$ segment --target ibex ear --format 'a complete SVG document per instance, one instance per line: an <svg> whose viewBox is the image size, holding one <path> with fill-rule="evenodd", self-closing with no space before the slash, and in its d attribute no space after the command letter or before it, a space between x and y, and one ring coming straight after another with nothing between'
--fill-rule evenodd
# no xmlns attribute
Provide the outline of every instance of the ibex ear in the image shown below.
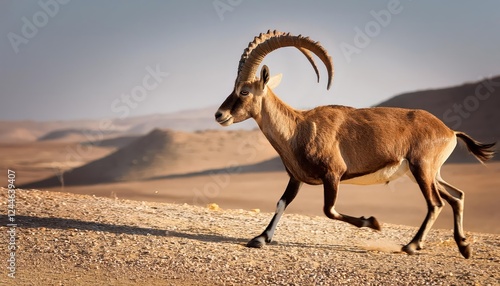
<svg viewBox="0 0 500 286"><path fill-rule="evenodd" d="M266 85L269 81L270 79L270 75L269 68L265 65L264 65L261 70L260 82L261 84L261 88L263 91Z"/></svg>
<svg viewBox="0 0 500 286"><path fill-rule="evenodd" d="M270 75L269 68L265 65L264 65L261 70L261 75L260 80L262 90L266 85L270 88L273 89L277 87L280 83L282 78L282 74L278 74L272 77Z"/></svg>
<svg viewBox="0 0 500 286"><path fill-rule="evenodd" d="M272 76L267 84L268 87L272 89L274 89L279 86L280 83L282 79L282 75L281 73L273 76Z"/></svg>

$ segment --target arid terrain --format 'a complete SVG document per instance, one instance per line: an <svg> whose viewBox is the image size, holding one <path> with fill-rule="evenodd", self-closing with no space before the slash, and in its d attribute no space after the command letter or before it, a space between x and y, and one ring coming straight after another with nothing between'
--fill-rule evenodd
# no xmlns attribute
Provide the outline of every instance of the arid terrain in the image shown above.
<svg viewBox="0 0 500 286"><path fill-rule="evenodd" d="M15 278L7 277L7 267L2 267L1 285L273 285L498 285L500 278L500 243L496 234L466 232L473 245L474 254L468 261L460 256L450 230L434 230L430 232L425 249L412 256L399 252L401 244L407 242L415 232L416 228L383 223L381 232L365 229L360 229L322 217L289 214L284 216L275 235L274 242L261 249L246 248L244 244L252 237L260 233L272 215L248 209L224 210L213 204L206 207L176 204L134 201L31 190L16 190L16 244ZM8 227L2 225L0 229L4 243L8 241ZM6 210L6 189L2 189L0 207ZM2 212L2 221L6 221L6 215ZM4 257L10 254L3 248Z"/></svg>

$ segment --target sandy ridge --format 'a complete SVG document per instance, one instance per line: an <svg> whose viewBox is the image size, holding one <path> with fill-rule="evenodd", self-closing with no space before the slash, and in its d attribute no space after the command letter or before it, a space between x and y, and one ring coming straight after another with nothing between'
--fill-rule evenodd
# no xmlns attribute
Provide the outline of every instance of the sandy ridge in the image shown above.
<svg viewBox="0 0 500 286"><path fill-rule="evenodd" d="M7 277L6 267L1 268L0 285L131 285L146 283L150 285L192 285L204 283L208 285L423 285L498 285L500 278L500 241L497 234L468 233L474 249L473 257L467 261L460 256L452 239L451 231L430 231L425 250L412 257L398 252L400 244L410 240L416 228L385 224L381 232L357 228L325 218L287 214L281 221L273 243L262 249L250 249L243 246L247 240L262 231L273 214L242 210L219 210L185 205L121 200L33 190L16 190L16 220L20 226L16 229L16 280ZM7 206L6 189L1 189L1 220L6 222ZM8 240L5 222L0 228L2 245ZM3 256L8 255L4 247Z"/></svg>

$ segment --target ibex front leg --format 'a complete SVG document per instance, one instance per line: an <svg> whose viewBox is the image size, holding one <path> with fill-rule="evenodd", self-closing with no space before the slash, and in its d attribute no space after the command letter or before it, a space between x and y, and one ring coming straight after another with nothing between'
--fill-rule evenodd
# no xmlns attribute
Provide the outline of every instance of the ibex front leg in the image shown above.
<svg viewBox="0 0 500 286"><path fill-rule="evenodd" d="M358 227L368 227L377 230L381 230L379 222L372 216L369 218L362 217L358 218L350 216L336 212L335 207L335 203L339 186L339 179L333 176L330 176L334 178L327 178L323 180L324 188L324 212L326 216L332 219L340 220L349 223Z"/></svg>
<svg viewBox="0 0 500 286"><path fill-rule="evenodd" d="M291 177L284 193L278 202L276 212L273 217L271 221L267 227L262 234L254 238L247 243L247 247L259 248L266 244L271 242L275 230L280 219L286 208L293 200L298 192L299 189L302 184L303 183Z"/></svg>

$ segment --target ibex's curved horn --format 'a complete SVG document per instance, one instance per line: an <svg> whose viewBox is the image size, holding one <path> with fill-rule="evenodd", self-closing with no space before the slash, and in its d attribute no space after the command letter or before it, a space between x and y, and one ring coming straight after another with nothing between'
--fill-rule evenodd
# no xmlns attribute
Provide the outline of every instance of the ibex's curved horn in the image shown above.
<svg viewBox="0 0 500 286"><path fill-rule="evenodd" d="M319 43L312 40L308 37L303 37L300 35L296 36L274 30L276 31L269 31L265 34L261 34L253 40L245 50L241 57L239 64L237 81L248 81L253 80L260 64L266 55L275 50L284 47L295 47L303 53L312 65L319 79L319 71L312 57L311 52L317 55L326 66L328 74L328 80L327 89L329 89L333 78L333 65L332 60L328 53Z"/></svg>
<svg viewBox="0 0 500 286"><path fill-rule="evenodd" d="M320 77L318 67L317 67L310 51L304 48L298 48L304 55L309 61L313 67L314 70L317 76L317 80L319 84Z"/></svg>

